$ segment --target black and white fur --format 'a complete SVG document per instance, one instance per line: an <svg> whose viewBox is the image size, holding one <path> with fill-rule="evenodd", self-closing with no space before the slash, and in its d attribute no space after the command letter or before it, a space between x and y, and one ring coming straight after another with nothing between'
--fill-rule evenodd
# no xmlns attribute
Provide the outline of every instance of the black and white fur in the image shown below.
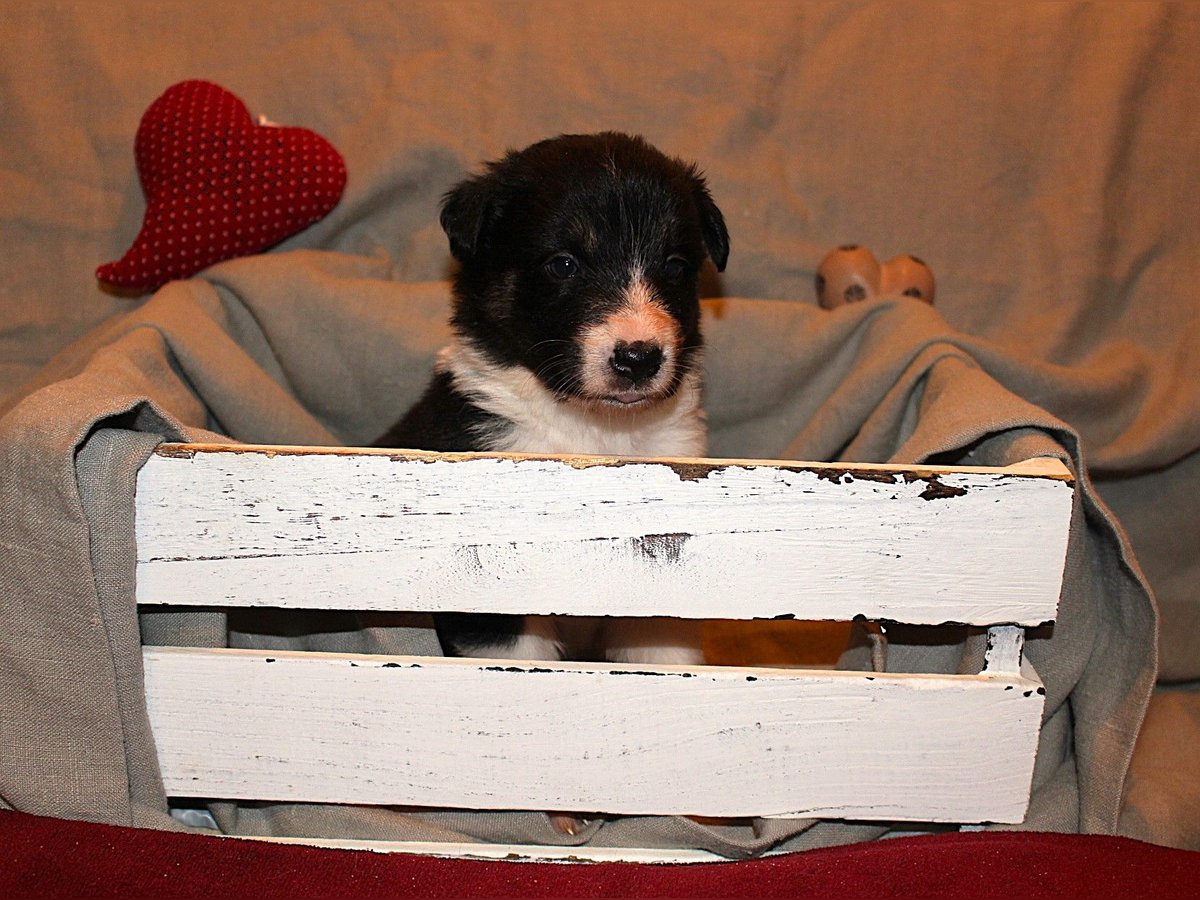
<svg viewBox="0 0 1200 900"><path fill-rule="evenodd" d="M459 268L454 281L453 341L439 353L432 381L420 401L376 444L415 449L685 457L705 455L706 435L701 401L699 271L706 256L722 271L730 249L725 223L697 169L661 153L639 137L610 133L553 137L488 164L484 172L457 185L444 198L441 221ZM670 619L560 619L551 617L447 613L434 617L445 652L465 656L538 659L605 659L630 662L700 663L698 632L693 623Z"/></svg>

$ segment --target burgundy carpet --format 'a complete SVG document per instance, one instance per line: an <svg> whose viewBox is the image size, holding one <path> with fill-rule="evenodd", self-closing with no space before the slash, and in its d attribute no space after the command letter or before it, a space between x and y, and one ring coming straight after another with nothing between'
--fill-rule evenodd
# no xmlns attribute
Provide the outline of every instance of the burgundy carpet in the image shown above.
<svg viewBox="0 0 1200 900"><path fill-rule="evenodd" d="M899 839L744 862L682 865L566 864L449 860L394 854L330 850L100 825L0 812L0 898L212 898L255 897L259 900L325 898L469 897L827 897L843 900L862 898L965 897L976 898L1105 897L1200 897L1200 855L1114 837L1011 833L973 833Z"/></svg>

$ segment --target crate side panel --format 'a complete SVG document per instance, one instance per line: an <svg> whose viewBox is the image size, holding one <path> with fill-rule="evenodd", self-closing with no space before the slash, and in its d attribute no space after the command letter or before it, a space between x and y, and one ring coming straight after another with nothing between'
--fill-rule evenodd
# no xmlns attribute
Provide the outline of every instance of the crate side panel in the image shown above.
<svg viewBox="0 0 1200 900"><path fill-rule="evenodd" d="M648 670L620 665L542 664L253 651L145 648L147 706L168 795L343 803L375 803L482 809L589 810L618 814L787 815L951 822L1020 821L1026 808L1043 699L1037 683L1014 676L935 676L713 668Z"/></svg>

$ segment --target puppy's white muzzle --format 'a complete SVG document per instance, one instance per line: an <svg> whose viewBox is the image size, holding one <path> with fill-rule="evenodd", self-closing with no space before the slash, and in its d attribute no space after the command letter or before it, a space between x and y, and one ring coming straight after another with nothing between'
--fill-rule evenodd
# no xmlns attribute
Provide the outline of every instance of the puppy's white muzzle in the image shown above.
<svg viewBox="0 0 1200 900"><path fill-rule="evenodd" d="M587 329L580 338L582 365L579 383L585 396L619 405L634 405L663 396L674 382L680 351L681 336L677 319L658 303L644 281L639 278L632 283L620 308L603 321Z"/></svg>

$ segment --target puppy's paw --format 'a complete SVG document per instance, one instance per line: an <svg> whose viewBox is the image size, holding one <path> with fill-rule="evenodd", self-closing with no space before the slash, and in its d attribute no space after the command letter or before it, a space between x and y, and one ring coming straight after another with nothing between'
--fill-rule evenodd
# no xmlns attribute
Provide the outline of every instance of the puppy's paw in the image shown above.
<svg viewBox="0 0 1200 900"><path fill-rule="evenodd" d="M574 837L580 834L590 826L593 820L572 814L566 813L547 813L553 830L562 836Z"/></svg>
<svg viewBox="0 0 1200 900"><path fill-rule="evenodd" d="M630 619L616 618L606 621L606 658L612 662L648 664L685 665L702 665L704 661L700 621L660 617Z"/></svg>

